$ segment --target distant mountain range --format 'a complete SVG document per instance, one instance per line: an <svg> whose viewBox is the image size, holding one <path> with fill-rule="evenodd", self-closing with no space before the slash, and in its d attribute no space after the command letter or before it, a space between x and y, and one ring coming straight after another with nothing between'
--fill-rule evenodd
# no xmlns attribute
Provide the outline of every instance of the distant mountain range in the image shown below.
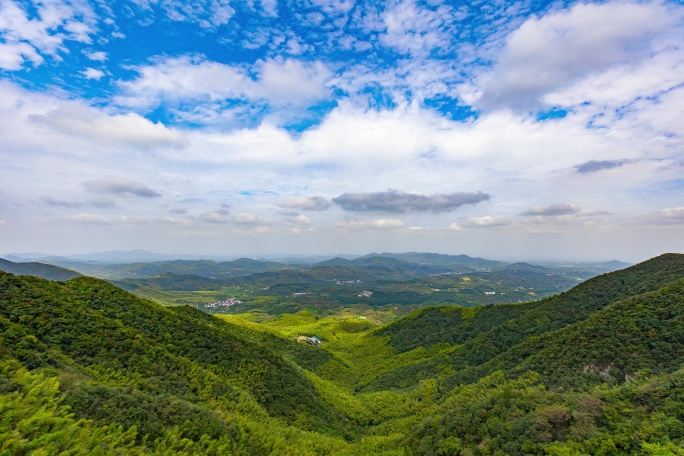
<svg viewBox="0 0 684 456"><path fill-rule="evenodd" d="M596 275L624 268L630 264L617 261L601 263L581 263L537 265L526 263L508 263L463 255L410 252L404 253L372 253L361 257L339 256L314 263L315 258L291 258L286 261L240 258L229 261L217 261L213 259L193 259L188 255L161 254L138 249L129 251L110 251L80 255L50 256L40 253L18 253L5 255L6 259L15 263L39 262L73 270L86 275L112 280L153 277L168 273L178 275L194 275L212 279L219 279L292 269L304 269L319 268L319 273L313 274L320 276L321 268L329 267L360 268L373 268L366 271L376 278L396 278L397 273L406 276L423 276L456 273L488 272L506 269L542 272L551 269L586 279Z"/></svg>
<svg viewBox="0 0 684 456"><path fill-rule="evenodd" d="M453 255L430 253L406 252L408 253L374 253L367 255L363 258L381 257L392 258L414 263L447 266L464 266L474 268L494 268L506 266L504 262L489 260L481 258L474 258L464 254L458 255Z"/></svg>

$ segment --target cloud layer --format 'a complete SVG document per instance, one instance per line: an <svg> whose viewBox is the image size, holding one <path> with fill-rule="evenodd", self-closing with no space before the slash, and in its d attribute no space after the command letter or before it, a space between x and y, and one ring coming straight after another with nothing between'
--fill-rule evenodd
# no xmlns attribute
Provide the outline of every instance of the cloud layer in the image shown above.
<svg viewBox="0 0 684 456"><path fill-rule="evenodd" d="M0 250L68 250L62 253L120 248L216 253L216 249L243 255L278 252L336 253L387 250L428 250L501 257L528 254L528 249L555 257L620 256L628 244L636 257L684 249L679 235L684 168L684 6L674 1L540 2L519 1L459 4L437 1L232 2L202 0L188 4L166 1L135 1L113 7L104 2L50 0L36 3L4 0L0 10Z"/></svg>

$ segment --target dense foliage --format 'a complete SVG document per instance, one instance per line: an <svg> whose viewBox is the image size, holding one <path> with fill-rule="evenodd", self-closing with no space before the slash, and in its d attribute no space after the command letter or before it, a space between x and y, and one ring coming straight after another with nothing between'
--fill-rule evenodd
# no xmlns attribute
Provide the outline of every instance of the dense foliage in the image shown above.
<svg viewBox="0 0 684 456"><path fill-rule="evenodd" d="M559 296L532 303L472 308L452 307L426 308L383 327L344 311L324 319L309 311L281 313L259 325L235 316L217 318L190 307L163 307L96 279L81 277L62 283L0 273L0 454L252 454L525 455L684 455L684 255L665 255L625 270L594 278ZM324 342L318 347L293 341L300 334L317 336Z"/></svg>
<svg viewBox="0 0 684 456"><path fill-rule="evenodd" d="M422 331L432 343L443 342L460 344L449 356L448 367L455 372L448 384L454 386L459 383L473 381L501 367L500 363L490 363L495 357L519 359L506 351L527 340L581 321L614 302L658 289L684 276L684 255L667 254L626 269L596 277L562 294L536 302L522 305L504 305L477 309L472 318L463 319L457 314L447 314L453 323L456 319L460 320L452 333L447 325L437 326L437 332L431 333L431 325L415 324L437 310L430 310L426 315L418 314L417 319L405 318L380 330L379 334L396 335L398 341L392 342L400 351L410 349L413 345L406 341L406 335ZM427 360L421 368L412 365L409 373L405 369L387 374L377 380L378 388L389 388L401 381L405 385L410 376L412 385L425 376L424 372L435 372L435 363L443 364L442 360ZM489 362L485 368L473 369Z"/></svg>

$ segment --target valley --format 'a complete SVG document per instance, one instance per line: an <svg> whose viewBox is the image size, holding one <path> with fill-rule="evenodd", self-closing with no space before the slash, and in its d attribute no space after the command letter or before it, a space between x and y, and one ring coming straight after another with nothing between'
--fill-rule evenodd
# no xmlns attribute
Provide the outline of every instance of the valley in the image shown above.
<svg viewBox="0 0 684 456"><path fill-rule="evenodd" d="M291 259L286 263L269 260L238 259L231 261L190 260L132 263L81 262L66 258L48 257L44 260L59 267L70 267L83 274L105 279L144 298L166 305L189 305L211 314L242 314L251 320L260 321L282 314L306 310L320 316L335 315L341 311L370 318L379 323L385 323L425 306L456 305L467 307L508 303L530 302L562 292L591 277L628 266L620 262L564 264L550 264L508 263L463 255L449 255L413 252L396 254L390 253L372 254L351 259L338 257L311 263L309 258ZM240 301L232 306L211 305L229 299Z"/></svg>

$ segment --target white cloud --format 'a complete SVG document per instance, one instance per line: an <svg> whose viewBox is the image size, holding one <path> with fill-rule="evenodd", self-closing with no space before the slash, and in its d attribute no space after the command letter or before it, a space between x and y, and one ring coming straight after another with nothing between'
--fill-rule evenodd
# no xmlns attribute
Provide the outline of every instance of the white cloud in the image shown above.
<svg viewBox="0 0 684 456"><path fill-rule="evenodd" d="M106 61L108 58L108 54L102 51L84 51L84 55L91 60L95 61L102 62Z"/></svg>
<svg viewBox="0 0 684 456"><path fill-rule="evenodd" d="M100 215L84 213L79 213L65 217L66 221L82 223L103 224L107 224L111 221L106 217Z"/></svg>
<svg viewBox="0 0 684 456"><path fill-rule="evenodd" d="M451 17L452 9L445 5L441 5L434 9L419 7L414 0L404 0L397 2L390 2L388 8L382 15L385 31L380 38L383 44L408 54L424 55L435 49L450 47L451 39L450 33L442 29L446 23Z"/></svg>
<svg viewBox="0 0 684 456"><path fill-rule="evenodd" d="M325 65L320 62L303 62L292 59L275 59L266 61L257 65L259 73L258 83L254 90L255 95L277 105L304 105L327 97L326 82L330 79L332 74Z"/></svg>
<svg viewBox="0 0 684 456"><path fill-rule="evenodd" d="M164 216L157 219L158 222L161 223L174 226L187 226L191 225L191 221L176 218L172 217Z"/></svg>
<svg viewBox="0 0 684 456"><path fill-rule="evenodd" d="M641 218L641 221L653 225L684 225L684 207L674 207L670 208L666 208L656 212L651 213L646 216Z"/></svg>
<svg viewBox="0 0 684 456"><path fill-rule="evenodd" d="M96 32L96 18L94 12L87 2L76 2L68 3L57 0L47 0L34 4L35 10L35 16L31 18L20 3L10 0L3 0L0 4L0 37L5 42L0 45L0 67L9 70L16 70L21 68L27 59L37 66L43 62L43 58L39 54L49 55L59 60L59 52L68 52L65 45L65 41L75 41L83 43L90 43L92 34Z"/></svg>
<svg viewBox="0 0 684 456"><path fill-rule="evenodd" d="M232 230L231 233L237 236L262 236L267 234L271 231L271 227L267 226L257 226L249 230Z"/></svg>
<svg viewBox="0 0 684 456"><path fill-rule="evenodd" d="M545 94L558 91L578 83L587 77L598 75L620 65L636 66L657 51L668 33L678 33L673 29L682 15L681 8L667 6L661 3L612 2L603 4L577 4L570 9L539 18L528 19L522 26L510 35L502 55L492 75L485 84L480 104L485 108L508 107L525 110L537 108Z"/></svg>
<svg viewBox="0 0 684 456"><path fill-rule="evenodd" d="M272 16L274 17L278 15L277 6L277 0L261 0L261 2L262 8L267 15Z"/></svg>
<svg viewBox="0 0 684 456"><path fill-rule="evenodd" d="M248 91L252 83L244 68L231 66L209 61L199 57L182 56L184 57L161 59L152 65L140 66L134 69L139 73L139 77L131 81L119 81L123 94L115 98L115 102L125 106L145 108L151 108L166 100L174 102L185 100L217 100L242 97L246 89Z"/></svg>
<svg viewBox="0 0 684 456"><path fill-rule="evenodd" d="M397 219L377 219L368 221L350 220L340 221L335 224L336 228L344 230L360 230L369 228L374 229L394 229L404 227L404 222Z"/></svg>
<svg viewBox="0 0 684 456"><path fill-rule="evenodd" d="M35 51L37 50L27 43L22 42L18 43L0 43L0 68L7 70L20 70L27 59L31 61L36 66L42 64L44 59Z"/></svg>
<svg viewBox="0 0 684 456"><path fill-rule="evenodd" d="M246 225L266 225L270 223L270 221L259 216L255 214L249 213L241 213L233 216L232 221L237 224Z"/></svg>
<svg viewBox="0 0 684 456"><path fill-rule="evenodd" d="M130 81L118 81L122 93L115 98L115 102L123 106L142 109L150 109L162 103L176 104L190 100L201 103L240 99L269 103L277 106L286 105L306 105L327 96L326 82L331 77L331 73L321 62L301 62L290 59L280 59L261 61L252 66L251 70L257 74L256 80L250 76L248 67L227 65L207 60L202 57L181 56L183 57L159 59L151 65L135 67L140 76Z"/></svg>
<svg viewBox="0 0 684 456"><path fill-rule="evenodd" d="M101 78L105 76L105 73L101 70L96 69L92 68L88 68L81 73L88 79L100 80Z"/></svg>
<svg viewBox="0 0 684 456"><path fill-rule="evenodd" d="M213 211L209 212L201 213L200 218L203 222L215 224L224 224L228 222L227 214L223 211Z"/></svg>
<svg viewBox="0 0 684 456"><path fill-rule="evenodd" d="M270 227L266 226L258 226L251 230L252 235L253 234L258 235L262 235L266 234L271 231Z"/></svg>
<svg viewBox="0 0 684 456"><path fill-rule="evenodd" d="M604 72L592 75L560 90L544 95L543 100L547 105L574 106L587 102L603 106L621 106L639 98L659 96L664 92L681 85L684 80L684 46L671 46L663 52L658 53L638 64L630 63L614 67Z"/></svg>
<svg viewBox="0 0 684 456"><path fill-rule="evenodd" d="M466 218L462 220L458 223L459 226L464 227L480 228L489 227L503 226L510 225L513 221L511 217L503 216L485 216L481 217L474 217Z"/></svg>
<svg viewBox="0 0 684 456"><path fill-rule="evenodd" d="M288 223L300 225L304 225L304 226L313 224L311 218L305 215L301 214L300 214L295 216L295 215L285 217L284 220Z"/></svg>
<svg viewBox="0 0 684 456"><path fill-rule="evenodd" d="M161 146L183 147L184 139L178 131L167 127L160 123L154 123L134 113L108 115L96 109L76 103L67 102L52 110L43 114L32 114L28 116L29 120L34 123L64 134L112 145L146 148Z"/></svg>
<svg viewBox="0 0 684 456"><path fill-rule="evenodd" d="M230 5L230 0L199 0L191 2L180 2L172 0L132 0L132 3L136 5L141 11L142 15L149 14L152 10L151 3L161 8L166 14L169 19L179 22L190 22L198 24L201 27L207 29L215 29L228 23L235 13L235 11Z"/></svg>

